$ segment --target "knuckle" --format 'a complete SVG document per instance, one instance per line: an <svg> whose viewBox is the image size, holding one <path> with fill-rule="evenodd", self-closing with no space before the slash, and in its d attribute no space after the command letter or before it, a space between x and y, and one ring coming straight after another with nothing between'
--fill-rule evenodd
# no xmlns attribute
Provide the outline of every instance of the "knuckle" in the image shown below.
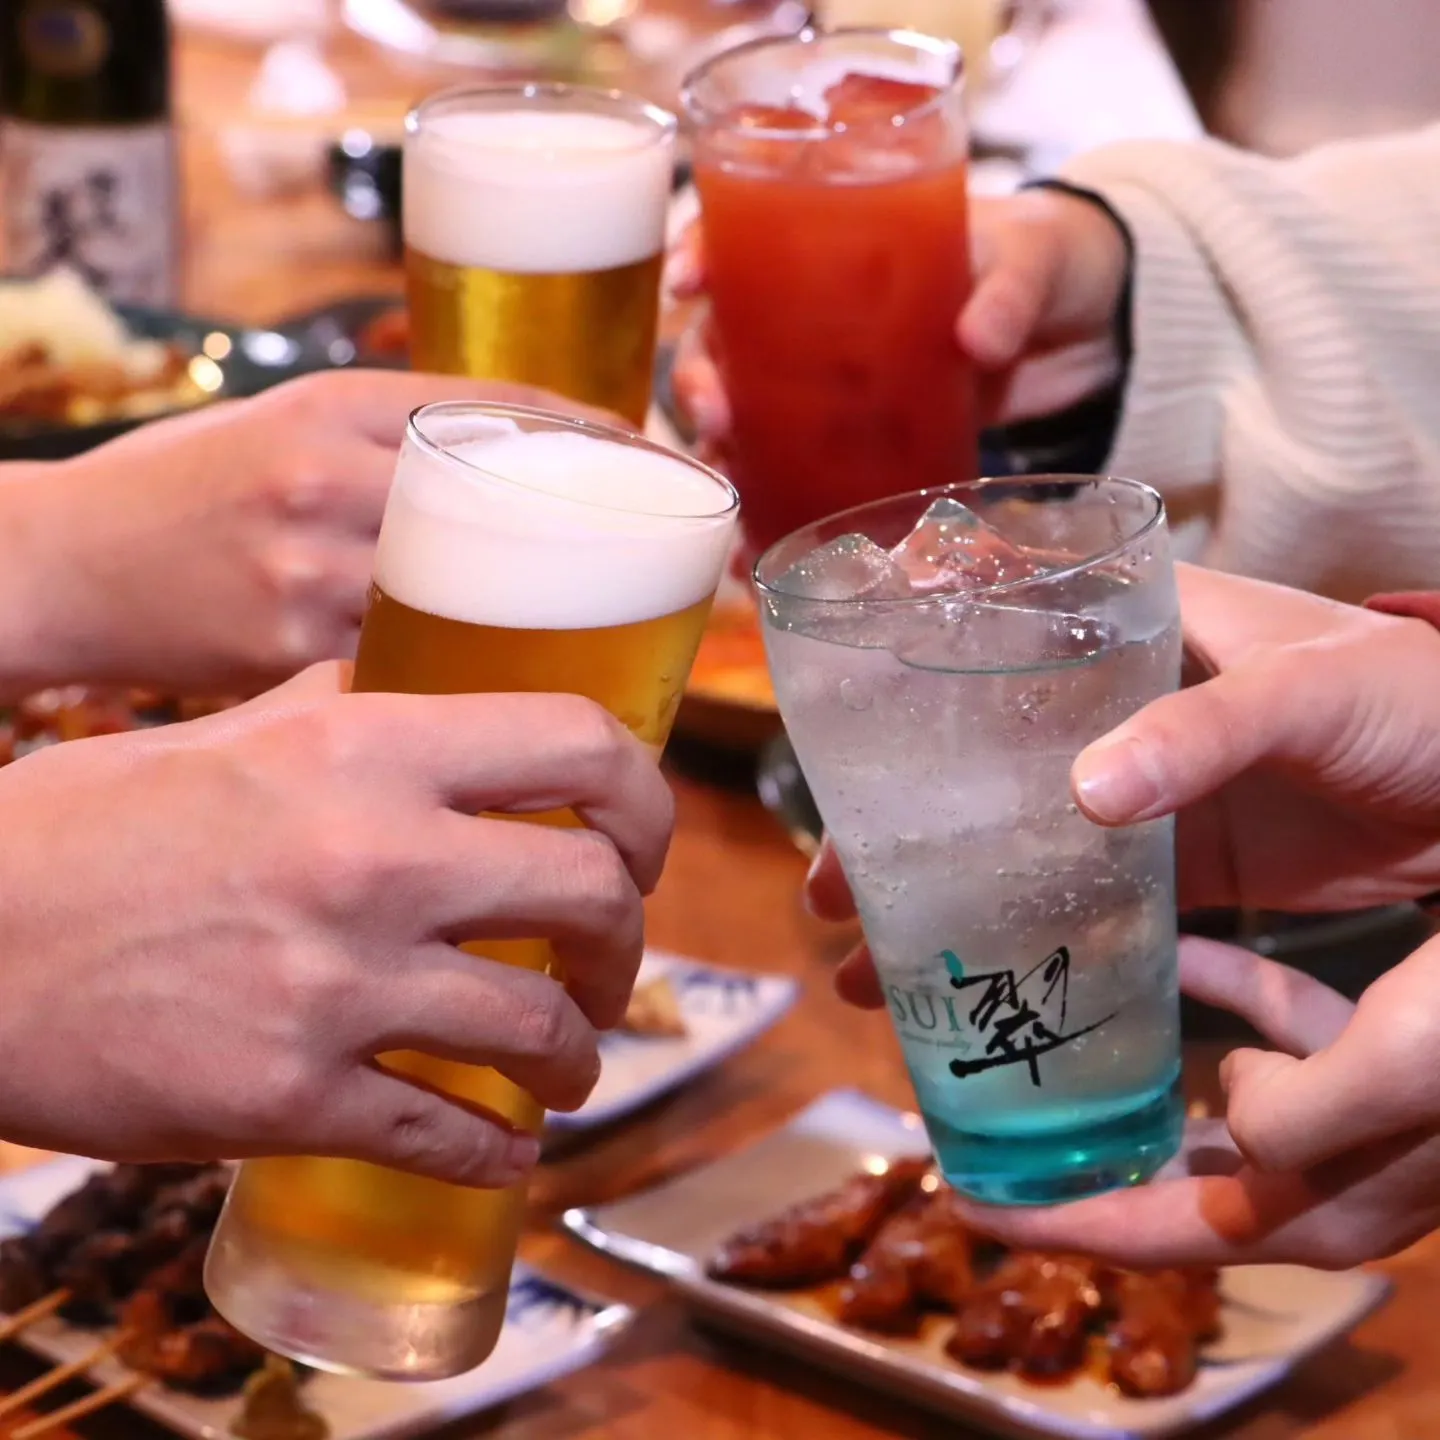
<svg viewBox="0 0 1440 1440"><path fill-rule="evenodd" d="M517 986L512 1035L516 1050L531 1057L553 1057L574 1048L580 1030L578 1013L560 985L547 977L536 976L537 983Z"/></svg>
<svg viewBox="0 0 1440 1440"><path fill-rule="evenodd" d="M298 1117L318 1113L326 1088L319 1080L309 1059L301 1049L301 1037L294 1033L300 1027L295 1026L274 1060L252 1076L250 1083L234 1092L234 1102L243 1112L244 1128L264 1137L294 1134Z"/></svg>
<svg viewBox="0 0 1440 1440"><path fill-rule="evenodd" d="M628 924L640 905L640 896L622 859L612 843L603 835L593 831L573 833L573 842L569 847L569 884L576 898L583 902L588 927L603 934Z"/></svg>
<svg viewBox="0 0 1440 1440"><path fill-rule="evenodd" d="M359 697L338 696L312 702L284 717L282 723L286 731L288 762L309 776L349 775L369 761L375 745L374 731L377 727L376 707L365 704Z"/></svg>
<svg viewBox="0 0 1440 1440"><path fill-rule="evenodd" d="M567 751L576 761L585 765L603 786L616 783L627 767L629 747L634 743L625 728L601 706L580 697L563 697L564 708L557 731L562 737Z"/></svg>
<svg viewBox="0 0 1440 1440"><path fill-rule="evenodd" d="M315 1052L337 1028L336 1022L353 1000L355 975L345 954L334 953L315 943L297 942L281 947L267 974L271 1037L276 1052L289 1056L291 1065L307 1066L315 1062Z"/></svg>
<svg viewBox="0 0 1440 1440"><path fill-rule="evenodd" d="M259 588L266 594L282 602L293 602L308 596L323 586L329 576L331 567L328 557L320 547L305 539L286 533L281 533L259 547L254 555L254 567Z"/></svg>
<svg viewBox="0 0 1440 1440"><path fill-rule="evenodd" d="M336 926L351 924L363 915L372 926L379 912L377 897L383 897L386 910L394 910L403 895L418 899L417 876L424 866L411 849L349 808L337 804L316 814L300 847L288 857L279 856L280 863L292 865L306 889L313 909Z"/></svg>
<svg viewBox="0 0 1440 1440"><path fill-rule="evenodd" d="M1319 1269L1337 1271L1352 1269L1370 1258L1369 1248L1350 1227L1341 1228L1327 1227L1321 1230L1305 1248L1305 1262Z"/></svg>
<svg viewBox="0 0 1440 1440"><path fill-rule="evenodd" d="M431 1174L457 1171L466 1164L482 1164L488 1153L486 1143L494 1127L476 1119L468 1128L457 1115L453 1116L440 1104L427 1104L418 1095L413 1102L404 1104L389 1117L384 1134L383 1147L387 1161L405 1170ZM476 1133L466 1140L458 1133L471 1127ZM478 1154L468 1157L465 1151L474 1149Z"/></svg>

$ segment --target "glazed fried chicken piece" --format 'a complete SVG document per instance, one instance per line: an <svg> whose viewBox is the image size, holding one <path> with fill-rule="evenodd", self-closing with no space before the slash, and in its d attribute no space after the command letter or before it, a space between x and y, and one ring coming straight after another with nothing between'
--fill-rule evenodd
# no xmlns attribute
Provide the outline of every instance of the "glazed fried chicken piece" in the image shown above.
<svg viewBox="0 0 1440 1440"><path fill-rule="evenodd" d="M993 1274L976 1287L969 1301L962 1308L945 1350L954 1358L977 1369L1011 1368L1036 1377L1052 1377L1077 1368L1084 1358L1088 1332L1102 1304L1099 1265L1081 1258L1020 1253L1005 1260Z"/></svg>
<svg viewBox="0 0 1440 1440"><path fill-rule="evenodd" d="M851 1271L838 1299L838 1317L845 1323L888 1333L911 1333L918 1325L922 1308L931 1305L954 1309L968 1297L974 1285L972 1237L960 1217L956 1195L947 1186L939 1185L932 1191L923 1191L885 1222Z"/></svg>
<svg viewBox="0 0 1440 1440"><path fill-rule="evenodd" d="M1173 1270L1148 1273L1114 1272L1105 1279L1107 1305L1115 1311L1106 1333L1110 1380L1125 1394L1140 1397L1155 1397L1176 1394L1192 1383L1198 1366L1198 1344L1220 1333L1218 1274L1212 1270Z"/></svg>
<svg viewBox="0 0 1440 1440"><path fill-rule="evenodd" d="M928 1168L927 1160L897 1160L882 1175L860 1174L832 1192L796 1205L777 1216L734 1234L718 1249L707 1265L707 1274L716 1279L767 1288L793 1288L839 1278L885 1220L915 1195Z"/></svg>

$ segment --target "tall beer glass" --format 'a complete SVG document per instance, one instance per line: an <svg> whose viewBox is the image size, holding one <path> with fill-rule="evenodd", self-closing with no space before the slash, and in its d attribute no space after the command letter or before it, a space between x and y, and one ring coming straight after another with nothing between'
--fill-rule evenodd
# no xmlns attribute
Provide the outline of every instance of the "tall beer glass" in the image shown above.
<svg viewBox="0 0 1440 1440"><path fill-rule="evenodd" d="M898 496L832 517L780 541L756 566L767 652L785 725L850 883L930 1138L946 1178L959 1190L994 1204L1053 1203L1146 1179L1177 1150L1182 1130L1172 820L1108 830L1093 823L1074 804L1068 773L1079 751L1178 683L1181 648L1177 595L1162 502L1148 486L1115 478L1035 477Z"/></svg>
<svg viewBox="0 0 1440 1440"><path fill-rule="evenodd" d="M643 423L650 399L667 210L673 175L675 120L671 114L622 93L556 85L532 84L442 91L408 116L403 167L403 220L413 365L419 369L531 384Z"/></svg>
<svg viewBox="0 0 1440 1440"><path fill-rule="evenodd" d="M582 694L605 706L657 752L667 738L731 542L738 509L734 490L711 471L633 436L532 410L492 405L441 404L412 416L383 522L355 672L355 689L404 693L565 692ZM280 1157L243 1164L212 1242L206 1288L224 1316L271 1349L319 1367L395 1378L430 1379L461 1372L487 1357L501 1331L525 1188L475 1191L352 1161ZM389 1055L382 1062L538 1133L544 1116L532 1098L496 1072L415 1054ZM554 958L545 941L467 944L470 952L540 971ZM538 823L577 824L569 812L533 817Z"/></svg>
<svg viewBox="0 0 1440 1440"><path fill-rule="evenodd" d="M967 137L960 49L954 43L900 31L841 31L756 41L719 54L686 78L681 98L694 127L694 170L702 211L716 353L731 407L730 472L745 502L745 536L754 552L833 511L898 492L975 478L977 447L972 375L953 328L971 288L967 236Z"/></svg>

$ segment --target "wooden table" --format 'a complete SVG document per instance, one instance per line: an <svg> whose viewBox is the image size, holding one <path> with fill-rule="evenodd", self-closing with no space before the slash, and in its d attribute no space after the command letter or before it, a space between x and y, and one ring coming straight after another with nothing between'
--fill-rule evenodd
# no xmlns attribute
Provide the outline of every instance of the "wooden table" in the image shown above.
<svg viewBox="0 0 1440 1440"><path fill-rule="evenodd" d="M498 1413L457 1424L458 1433L504 1440L850 1440L879 1436L922 1437L973 1433L783 1358L695 1329L658 1284L590 1253L555 1230L555 1219L566 1206L615 1198L712 1159L766 1131L828 1088L851 1084L898 1105L908 1100L897 1048L885 1019L849 1010L831 992L830 976L850 937L809 920L798 902L804 863L753 798L677 777L678 828L668 870L649 912L655 944L722 964L785 971L802 981L803 997L790 1016L760 1044L633 1122L542 1169L523 1254L564 1280L645 1307L634 1330L605 1361ZM374 229L348 220L319 192L260 202L236 197L219 162L214 133L241 102L257 56L217 42L186 38L178 54L181 105L187 121L186 168L192 221L187 290L190 305L219 317L261 321L342 295L399 290L399 275ZM1440 1380L1428 1317L1440 1306L1440 1241L1431 1240L1382 1267L1397 1280L1397 1298L1351 1338L1305 1366L1292 1380L1206 1435L1244 1440L1419 1440L1436 1431ZM425 86L412 71L400 74L359 42L333 46L332 57L363 98L402 104ZM86 1432L117 1439L159 1433L127 1411L89 1421ZM1194 1094L1212 1095L1216 1051L1197 1048L1187 1069ZM11 1352L0 1360L0 1387L34 1372L29 1361ZM0 1145L0 1169L33 1162L36 1154Z"/></svg>

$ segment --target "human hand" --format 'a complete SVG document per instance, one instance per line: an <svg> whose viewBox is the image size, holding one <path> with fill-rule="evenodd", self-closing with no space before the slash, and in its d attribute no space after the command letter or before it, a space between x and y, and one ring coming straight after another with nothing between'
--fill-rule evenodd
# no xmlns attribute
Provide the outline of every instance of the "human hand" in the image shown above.
<svg viewBox="0 0 1440 1440"><path fill-rule="evenodd" d="M1440 636L1432 627L1252 580L1180 565L1181 610L1187 645L1217 672L1213 679L1153 702L1079 755L1071 772L1076 801L1093 821L1113 827L1177 813L1178 898L1181 910L1232 906L1305 912L1346 910L1410 899L1440 887ZM808 882L811 907L824 918L843 919L855 913L837 858L827 845ZM881 996L863 950L844 965L837 980L844 996L877 1007Z"/></svg>
<svg viewBox="0 0 1440 1440"><path fill-rule="evenodd" d="M982 423L1002 424L1059 412L1106 387L1120 372L1115 320L1127 266L1126 244L1118 225L1096 204L1060 191L1039 189L1003 199L974 198L970 207L970 237L975 288L957 323L957 340L982 373ZM678 402L695 423L704 444L721 456L730 424L723 385L713 359L708 326L704 321L686 331L672 378ZM697 223L684 233L667 263L667 284L678 298L691 298L704 293L703 231Z"/></svg>
<svg viewBox="0 0 1440 1440"><path fill-rule="evenodd" d="M359 1158L469 1185L507 1185L536 1159L537 1141L376 1066L376 1055L403 1049L496 1068L550 1109L577 1108L599 1075L596 1031L621 1019L642 951L642 895L655 885L668 841L673 803L652 756L599 707L571 695L345 695L343 665L322 665L247 706L188 724L76 742L39 751L0 771L0 933L4 933L0 1135L24 1144L130 1161L302 1153ZM552 941L567 982L461 953L461 941L531 936ZM570 806L590 828L526 825L477 815L535 813Z"/></svg>
<svg viewBox="0 0 1440 1440"><path fill-rule="evenodd" d="M1304 973L1223 944L1191 938L1181 942L1181 982L1187 994L1242 1016L1279 1049L1237 1049L1224 1060L1220 1076L1227 1100L1225 1119L1190 1123L1183 1154L1149 1184L1047 1209L1005 1209L966 1203L966 1219L981 1232L1015 1246L1088 1253L1121 1264L1144 1267L1184 1264L1300 1263L1338 1270L1395 1253L1440 1226L1440 1087L1432 1064L1440 1028L1440 937L1372 984L1356 1006Z"/></svg>
<svg viewBox="0 0 1440 1440"><path fill-rule="evenodd" d="M148 426L0 492L0 521L9 518L26 576L9 584L27 613L0 620L0 670L11 694L75 680L149 685L184 694L253 692L318 660L351 656L365 603L375 541L408 416L418 406L443 399L487 399L579 411L535 389L445 377L359 370L306 376L248 400L218 404Z"/></svg>

